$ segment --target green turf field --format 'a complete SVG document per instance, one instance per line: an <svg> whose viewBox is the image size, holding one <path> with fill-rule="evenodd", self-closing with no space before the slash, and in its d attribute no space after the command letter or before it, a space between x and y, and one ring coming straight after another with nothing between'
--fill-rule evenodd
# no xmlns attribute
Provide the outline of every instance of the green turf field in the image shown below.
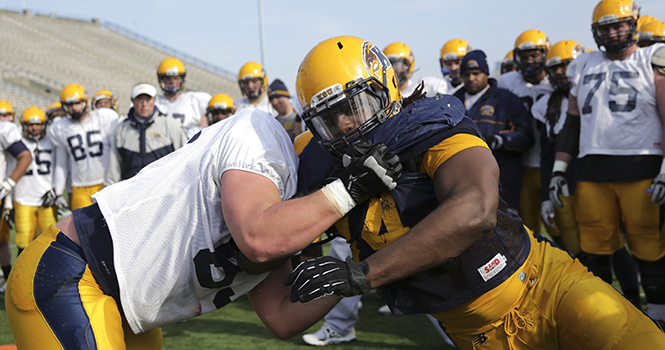
<svg viewBox="0 0 665 350"><path fill-rule="evenodd" d="M217 311L188 321L163 328L164 350L246 349L274 349L278 350L312 348L304 343L299 335L288 340L281 340L275 337L267 330L253 310L246 296L241 298ZM360 311L360 320L356 326L357 341L333 346L334 349L454 349L445 343L425 315L401 316L383 316L378 313L378 308L384 304L382 300L374 291L363 298L363 307ZM0 294L0 345L15 344L5 311L4 294ZM310 329L307 333L315 332L321 328L322 321ZM13 258L17 257L12 231Z"/></svg>

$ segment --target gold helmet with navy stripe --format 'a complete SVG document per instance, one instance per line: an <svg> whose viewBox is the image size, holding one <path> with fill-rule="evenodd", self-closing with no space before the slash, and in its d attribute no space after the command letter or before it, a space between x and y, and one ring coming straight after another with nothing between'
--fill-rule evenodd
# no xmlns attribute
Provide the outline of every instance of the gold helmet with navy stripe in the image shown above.
<svg viewBox="0 0 665 350"><path fill-rule="evenodd" d="M545 62L547 72L550 82L555 88L560 89L566 88L569 86L567 78L565 74L565 70L570 62L587 51L585 47L579 42L572 40L563 40L553 45L548 52ZM558 67L562 67L565 68L561 71Z"/></svg>
<svg viewBox="0 0 665 350"><path fill-rule="evenodd" d="M231 115L235 113L234 101L232 97L223 93L212 96L208 104L208 107L206 111L206 115L208 118L210 126L211 125ZM224 116L224 118L217 118L214 116L220 114Z"/></svg>
<svg viewBox="0 0 665 350"><path fill-rule="evenodd" d="M178 59L173 57L170 57L163 60L158 67L157 74L159 84L164 93L173 95L179 91L184 90L185 84L186 70L183 62ZM182 80L178 86L167 86L163 81L163 79L170 76L180 76Z"/></svg>
<svg viewBox="0 0 665 350"><path fill-rule="evenodd" d="M249 100L253 100L258 98L263 92L267 92L268 86L268 80L267 75L262 65L257 62L251 61L242 66L239 72L238 77L238 81L240 88L241 92L243 96L247 96ZM255 92L249 91L248 92L244 84L251 80L261 80L261 86L259 90Z"/></svg>
<svg viewBox="0 0 665 350"><path fill-rule="evenodd" d="M69 84L61 91L60 98L63 110L69 114L72 118L76 120L80 119L84 115L85 115L88 103L88 98L87 94L82 86L78 84ZM84 107L81 113L72 111L68 108L69 104L79 103L80 102L84 102Z"/></svg>
<svg viewBox="0 0 665 350"><path fill-rule="evenodd" d="M636 3L631 0L601 0L594 9L592 20L592 30L595 41L600 49L609 54L619 54L638 41L637 23L639 16L639 9ZM619 39L614 38L608 33L603 33L602 29L606 26L615 24L621 22L627 22L628 28L626 31L619 33Z"/></svg>
<svg viewBox="0 0 665 350"><path fill-rule="evenodd" d="M30 138L34 140L38 140L45 136L46 130L46 116L44 112L40 107L33 106L24 110L22 114L21 122L23 133L25 137ZM31 132L28 127L30 125L34 125L36 124L41 125L41 129L38 129L37 132Z"/></svg>
<svg viewBox="0 0 665 350"><path fill-rule="evenodd" d="M643 25L639 33L638 46L643 47L649 46L656 43L665 43L665 22L659 21L653 21Z"/></svg>
<svg viewBox="0 0 665 350"><path fill-rule="evenodd" d="M365 135L401 109L401 97L396 76L388 58L378 47L368 41L352 36L339 36L320 42L306 55L299 67L296 82L297 96L303 108L303 119L323 148L335 157L341 158L349 145L363 139Z"/></svg>
<svg viewBox="0 0 665 350"><path fill-rule="evenodd" d="M537 78L544 70L545 58L550 48L550 41L548 37L543 31L532 29L524 32L519 35L515 42L513 53L514 62L516 67L522 74L525 78ZM536 50L541 52L542 59L529 62L525 62L522 57L522 54L532 50Z"/></svg>
<svg viewBox="0 0 665 350"><path fill-rule="evenodd" d="M13 120L15 115L15 112L14 112L12 103L8 101L4 100L0 100L0 115L7 115L11 116L11 120Z"/></svg>
<svg viewBox="0 0 665 350"><path fill-rule="evenodd" d="M414 69L415 61L414 54L409 46L400 42L396 42L391 44L390 44L384 48L383 52L390 61L397 76L399 85L401 85L409 79L411 78Z"/></svg>
<svg viewBox="0 0 665 350"><path fill-rule="evenodd" d="M98 102L102 100L107 99L111 102L111 107L109 107L117 112L118 110L118 104L117 100L111 91L107 90L101 90L96 93L93 96L91 104L91 109L96 109L97 107Z"/></svg>

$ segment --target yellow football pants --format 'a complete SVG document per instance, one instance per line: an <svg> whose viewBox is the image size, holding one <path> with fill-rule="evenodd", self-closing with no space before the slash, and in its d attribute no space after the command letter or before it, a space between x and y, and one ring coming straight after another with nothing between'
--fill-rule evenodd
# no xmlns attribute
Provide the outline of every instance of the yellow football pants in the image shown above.
<svg viewBox="0 0 665 350"><path fill-rule="evenodd" d="M541 212L541 179L540 168L535 168L523 167L523 180L520 198L519 215L525 225L536 233L541 233L541 226L544 226L548 234L553 237L561 236L556 228L551 228L546 225L542 225Z"/></svg>
<svg viewBox="0 0 665 350"><path fill-rule="evenodd" d="M635 307L612 287L593 275L577 260L571 258L565 251L554 247L548 242L531 236L532 247L527 261L514 275L486 294L450 310L432 316L441 321L450 337L460 349L541 349L545 350L574 349L665 349L665 335L651 319Z"/></svg>
<svg viewBox="0 0 665 350"><path fill-rule="evenodd" d="M81 248L52 225L50 226L28 246L16 261L8 280L5 298L5 307L16 343L19 349L59 350L64 348L69 349L90 349L89 344L93 344L100 350L135 349L162 349L162 337L161 328L137 335L133 334L122 317L114 299L103 292L88 267Z"/></svg>
<svg viewBox="0 0 665 350"><path fill-rule="evenodd" d="M96 185L84 187L72 187L72 195L70 201L70 205L72 210L81 208L86 207L93 204L91 196L103 188L103 184Z"/></svg>
<svg viewBox="0 0 665 350"><path fill-rule="evenodd" d="M619 226L620 219L623 218L627 243L634 256L644 261L655 261L665 256L665 234L659 230L659 205L650 202L651 194L644 191L650 188L651 179L637 181L600 183L590 182L578 182L576 194L576 210L575 214L579 224L580 232L580 243L582 251L593 254L606 255L612 254L624 246L624 242Z"/></svg>
<svg viewBox="0 0 665 350"><path fill-rule="evenodd" d="M19 249L25 249L35 238L49 226L56 223L55 215L53 208L45 208L41 206L34 207L32 206L24 206L14 201L16 237L16 243Z"/></svg>

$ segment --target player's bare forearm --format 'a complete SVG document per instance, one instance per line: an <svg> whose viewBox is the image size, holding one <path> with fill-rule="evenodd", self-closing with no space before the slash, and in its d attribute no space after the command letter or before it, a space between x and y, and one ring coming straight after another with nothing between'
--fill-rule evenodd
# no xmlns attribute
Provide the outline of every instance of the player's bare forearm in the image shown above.
<svg viewBox="0 0 665 350"><path fill-rule="evenodd" d="M284 282L292 269L289 261L281 267L271 272L268 277L248 293L249 299L257 314L269 330L277 337L284 339L292 337L301 333L324 317L342 298L332 295L307 303L290 303L290 288L285 287Z"/></svg>
<svg viewBox="0 0 665 350"><path fill-rule="evenodd" d="M280 267L291 260L291 256L281 258L263 263L256 263L250 260L240 251L237 256L238 266L242 271L252 274L259 274L271 271Z"/></svg>
<svg viewBox="0 0 665 350"><path fill-rule="evenodd" d="M658 110L663 126L663 141L664 157L665 155L665 76L658 69L654 68L654 80L656 95L656 99Z"/></svg>
<svg viewBox="0 0 665 350"><path fill-rule="evenodd" d="M222 175L222 204L224 218L235 241L239 248L248 259L256 263L262 263L289 256L305 248L322 233L342 217L321 190L308 196L282 201L278 189L272 181L263 176L239 170L229 170Z"/></svg>
<svg viewBox="0 0 665 350"><path fill-rule="evenodd" d="M490 151L485 148L475 147L460 152L442 164L433 176L437 197L441 203L437 209L426 217L401 238L385 247L366 259L369 266L367 277L372 287L383 285L436 266L458 255L496 226L496 214L499 198L498 180L499 172L496 162Z"/></svg>
<svg viewBox="0 0 665 350"><path fill-rule="evenodd" d="M21 177L25 174L27 169L31 163L33 158L29 150L24 150L16 156L17 163L13 171L9 177L16 182L20 180Z"/></svg>

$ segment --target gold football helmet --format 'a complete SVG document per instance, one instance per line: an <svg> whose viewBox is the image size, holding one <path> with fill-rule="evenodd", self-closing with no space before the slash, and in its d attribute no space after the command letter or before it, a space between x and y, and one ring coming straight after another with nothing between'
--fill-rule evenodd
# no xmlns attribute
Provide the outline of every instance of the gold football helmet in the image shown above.
<svg viewBox="0 0 665 350"><path fill-rule="evenodd" d="M14 120L15 112L14 112L12 103L8 101L4 100L0 100L0 115L10 115L12 121Z"/></svg>
<svg viewBox="0 0 665 350"><path fill-rule="evenodd" d="M221 93L215 95L210 99L206 113L210 125L215 123L226 118L235 113L234 101L232 97L226 94Z"/></svg>
<svg viewBox="0 0 665 350"><path fill-rule="evenodd" d="M665 22L659 21L652 21L644 25L639 32L638 46L643 47L649 46L656 43L665 43Z"/></svg>
<svg viewBox="0 0 665 350"><path fill-rule="evenodd" d="M638 40L637 23L639 16L639 9L634 1L630 0L603 0L598 3L593 12L592 25L592 30L595 41L599 48L603 48L606 53L613 54L621 53ZM614 24L621 22L627 22L629 26L629 30L619 33L619 39L613 38L608 34L603 34L601 28L608 25Z"/></svg>
<svg viewBox="0 0 665 350"><path fill-rule="evenodd" d="M242 94L250 100L254 100L258 98L262 93L267 91L268 87L268 80L267 75L264 69L260 63L251 61L242 66L239 72L238 77L238 81ZM256 79L260 79L261 83L261 87L258 91L254 92L249 91L246 86L249 81Z"/></svg>
<svg viewBox="0 0 665 350"><path fill-rule="evenodd" d="M397 42L388 45L384 48L383 52L389 59L397 76L399 85L401 85L409 79L411 78L414 68L415 60L413 52L409 46L401 42Z"/></svg>
<svg viewBox="0 0 665 350"><path fill-rule="evenodd" d="M185 84L186 70L183 62L176 58L170 57L163 60L158 67L157 74L159 84L164 93L167 94L174 95L179 91L184 90ZM163 81L164 78L171 76L180 76L182 80L179 86L167 86Z"/></svg>
<svg viewBox="0 0 665 350"><path fill-rule="evenodd" d="M545 58L550 47L550 41L547 35L543 31L533 29L532 30L528 30L519 35L515 42L513 52L515 67L527 78L536 78L543 72L544 68ZM524 61L522 54L533 49L541 52L542 58L538 60Z"/></svg>
<svg viewBox="0 0 665 350"><path fill-rule="evenodd" d="M401 98L397 79L389 60L383 52L370 42L353 36L341 36L326 40L316 45L306 56L300 65L296 81L296 89L299 101L303 107L303 119L323 148L334 156L341 158L350 144L360 140L369 132L401 109Z"/></svg>
<svg viewBox="0 0 665 350"><path fill-rule="evenodd" d="M88 98L87 94L82 86L78 84L70 84L65 87L61 92L60 97L63 110L69 114L74 120L78 120L84 115L85 115L88 103ZM78 103L79 102L84 102L84 107L81 112L77 112L73 111L68 108L68 104Z"/></svg>
<svg viewBox="0 0 665 350"><path fill-rule="evenodd" d="M111 91L107 90L101 90L96 93L93 96L91 105L91 109L96 109L99 101L105 99L109 99L111 102L111 107L109 107L117 112L118 110L118 104L117 100L114 96Z"/></svg>
<svg viewBox="0 0 665 350"><path fill-rule="evenodd" d="M507 72L515 70L514 59L513 51L511 49L505 56L501 64L501 74L507 73Z"/></svg>
<svg viewBox="0 0 665 350"><path fill-rule="evenodd" d="M471 47L466 40L460 39L452 39L444 44L440 53L440 65L444 78L450 81L454 86L458 86L461 82L460 66L462 58L473 49Z"/></svg>
<svg viewBox="0 0 665 350"><path fill-rule="evenodd" d="M547 54L545 64L548 75L550 79L550 83L557 89L562 89L566 88L570 85L565 74L567 66L570 62L585 52L584 46L579 42L572 40L564 40L553 45Z"/></svg>
<svg viewBox="0 0 665 350"><path fill-rule="evenodd" d="M23 131L24 136L31 139L37 141L45 136L46 130L46 116L43 110L38 107L33 106L24 110L22 114L21 123ZM28 125L41 125L41 129L36 130L33 128L34 131L29 130Z"/></svg>
<svg viewBox="0 0 665 350"><path fill-rule="evenodd" d="M648 15L640 15L638 19L637 20L637 30L640 31L642 27L646 24L654 21L658 21L658 19L652 16Z"/></svg>

